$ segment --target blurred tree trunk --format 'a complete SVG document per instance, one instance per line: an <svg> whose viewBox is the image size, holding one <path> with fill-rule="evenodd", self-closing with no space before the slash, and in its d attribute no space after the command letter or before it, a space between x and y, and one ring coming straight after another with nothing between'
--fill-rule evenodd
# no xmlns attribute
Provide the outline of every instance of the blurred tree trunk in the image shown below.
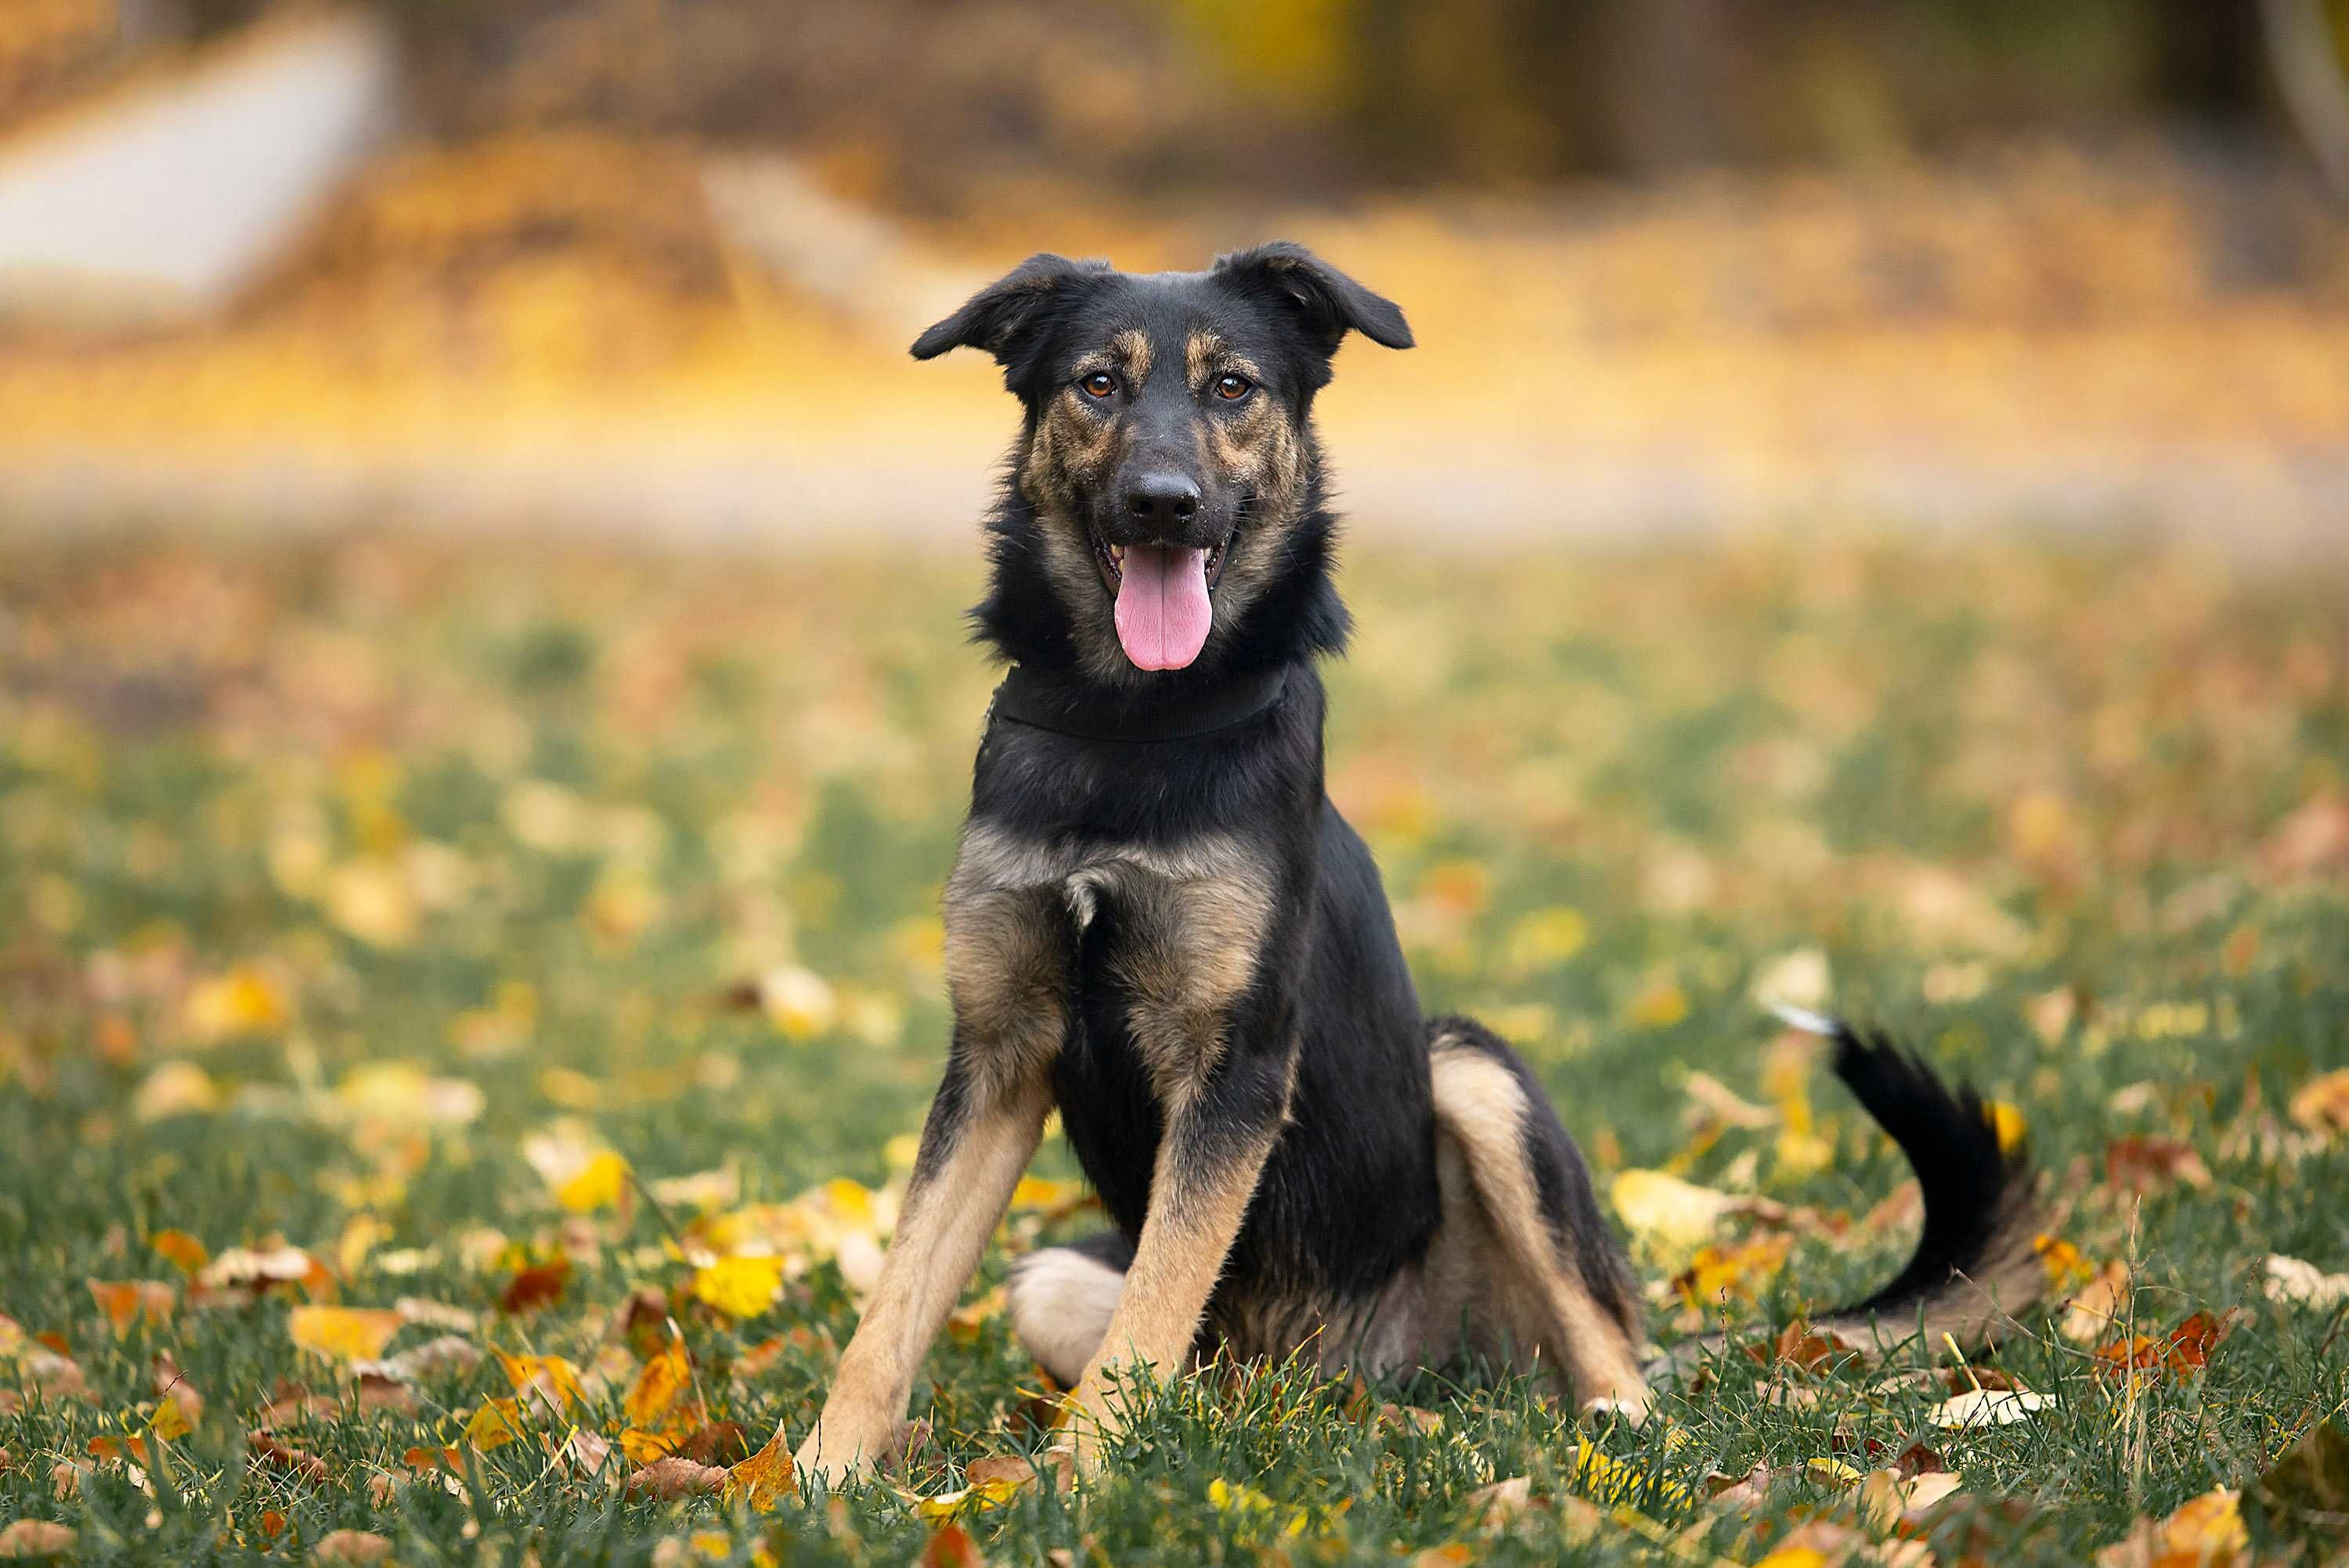
<svg viewBox="0 0 2349 1568"><path fill-rule="evenodd" d="M1615 0L1602 8L1595 78L1578 85L1595 93L1603 113L1600 153L1609 167L1636 175L1653 175L1677 168L1723 162L1744 152L1724 112L1735 61L1730 0Z"/></svg>

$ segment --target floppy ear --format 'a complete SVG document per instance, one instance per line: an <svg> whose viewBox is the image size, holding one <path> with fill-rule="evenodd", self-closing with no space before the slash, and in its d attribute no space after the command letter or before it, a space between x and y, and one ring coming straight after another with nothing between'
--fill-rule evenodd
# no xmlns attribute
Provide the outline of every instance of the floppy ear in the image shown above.
<svg viewBox="0 0 2349 1568"><path fill-rule="evenodd" d="M1299 244L1280 240L1223 256L1215 263L1214 273L1244 291L1273 300L1298 314L1324 358L1334 354L1347 331L1358 331L1380 345L1394 349L1411 348L1414 340L1400 307L1323 262Z"/></svg>
<svg viewBox="0 0 2349 1568"><path fill-rule="evenodd" d="M978 293L954 314L928 328L910 346L913 357L926 361L957 346L982 348L1009 367L1026 329L1035 325L1040 310L1057 297L1065 297L1073 285L1107 273L1112 269L1106 261L1074 261L1049 253L1033 255L1001 279Z"/></svg>

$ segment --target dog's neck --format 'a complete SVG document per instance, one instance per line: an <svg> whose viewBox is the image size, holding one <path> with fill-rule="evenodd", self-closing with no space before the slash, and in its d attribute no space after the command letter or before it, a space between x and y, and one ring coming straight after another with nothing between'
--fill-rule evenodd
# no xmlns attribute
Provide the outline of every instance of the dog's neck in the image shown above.
<svg viewBox="0 0 2349 1568"><path fill-rule="evenodd" d="M1102 742L1148 744L1199 739L1246 724L1278 704L1288 690L1291 664L1268 665L1237 679L1160 695L1146 690L1107 693L1097 687L1056 679L1023 665L1013 665L997 689L990 707L990 717L1070 738Z"/></svg>

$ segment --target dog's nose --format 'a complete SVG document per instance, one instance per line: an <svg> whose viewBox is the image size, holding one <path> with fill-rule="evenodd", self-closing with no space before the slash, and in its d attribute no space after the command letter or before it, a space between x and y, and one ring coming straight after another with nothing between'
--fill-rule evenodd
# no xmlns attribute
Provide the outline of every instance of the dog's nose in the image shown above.
<svg viewBox="0 0 2349 1568"><path fill-rule="evenodd" d="M1128 517L1136 523L1151 528L1172 528L1188 522L1199 510L1202 493L1196 483L1182 475L1168 471L1141 475L1127 487L1124 498Z"/></svg>

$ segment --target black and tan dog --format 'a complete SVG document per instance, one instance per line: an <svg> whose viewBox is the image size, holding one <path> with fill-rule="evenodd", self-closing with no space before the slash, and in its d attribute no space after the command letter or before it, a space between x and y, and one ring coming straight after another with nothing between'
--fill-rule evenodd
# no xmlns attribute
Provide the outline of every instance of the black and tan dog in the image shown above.
<svg viewBox="0 0 2349 1568"><path fill-rule="evenodd" d="M1324 793L1321 658L1342 648L1349 622L1330 579L1333 532L1310 409L1348 332L1398 349L1413 342L1400 309L1291 243L1226 255L1206 273L1133 275L1046 254L1030 260L917 339L916 358L970 346L995 356L1025 411L1006 492L992 519L992 588L975 614L978 631L1014 664L990 709L945 913L954 1039L884 1273L798 1465L834 1481L882 1460L897 1442L917 1366L973 1271L1054 1108L1114 1230L1022 1259L1009 1286L1013 1325L1046 1370L1075 1389L1071 1437L1087 1463L1123 1373L1177 1374L1206 1347L1381 1372L1475 1359L1544 1366L1578 1398L1638 1417L1645 1408L1640 1297L1578 1154L1531 1072L1506 1043L1469 1019L1423 1017L1370 853ZM1918 1168L1927 1201L1923 1240L1901 1275L1846 1316L1974 1340L2035 1294L2028 1181L1971 1095L1954 1096L1914 1059L1843 1037L1836 1069Z"/></svg>

